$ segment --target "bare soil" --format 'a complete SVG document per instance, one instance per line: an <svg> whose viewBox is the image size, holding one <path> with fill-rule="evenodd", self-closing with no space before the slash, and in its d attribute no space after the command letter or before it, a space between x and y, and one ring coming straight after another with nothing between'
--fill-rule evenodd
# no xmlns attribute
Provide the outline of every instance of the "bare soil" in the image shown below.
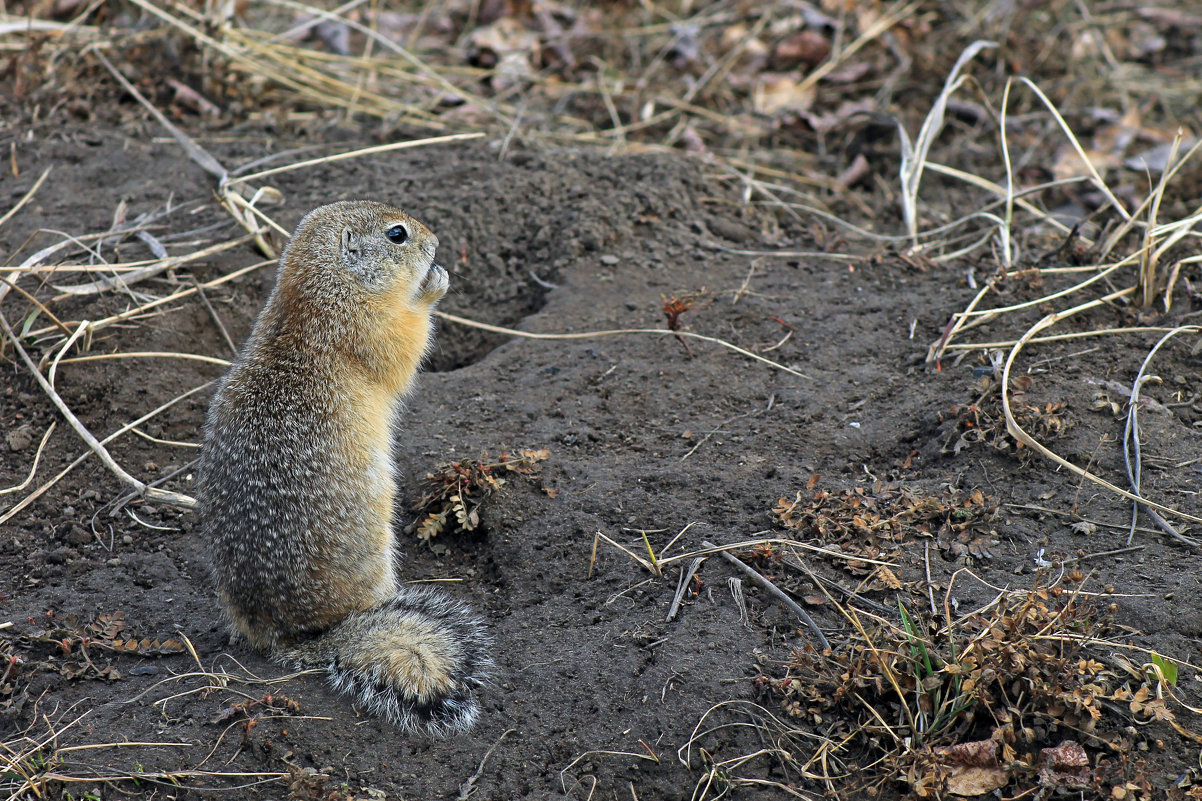
<svg viewBox="0 0 1202 801"><path fill-rule="evenodd" d="M483 612L496 636L497 673L480 724L468 734L439 742L401 734L330 693L317 675L292 676L227 637L206 579L205 552L189 513L139 502L112 507L126 490L93 456L6 525L0 546L0 636L10 660L0 701L0 735L57 736L60 774L96 779L47 785L48 797L149 798L687 798L713 778L706 765L768 749L728 772L776 783L730 789L739 798L821 797L826 788L774 754L752 722L760 709L790 719L772 685L810 637L792 613L745 581L746 620L728 585L739 573L717 557L703 562L675 619L665 622L686 558L656 576L596 535L603 534L642 556L686 530L667 555L784 532L771 512L779 500L858 488L869 494L900 486L921 497L962 498L979 489L995 509L972 544L914 537L881 550L921 613L929 584L941 607L953 573L952 599L962 611L988 603L1001 589L1033 586L1079 567L1093 592L1109 587L1122 640L1197 664L1202 618L1201 557L1141 523L1129 552L1094 557L1126 546L1129 505L1005 440L995 399L982 397L983 358L926 364L927 348L974 293L967 274L992 271L991 263L936 265L851 243L820 220L755 211L708 174L705 159L666 155L618 156L513 146L499 157L500 138L364 158L277 177L285 202L271 214L289 227L314 205L352 196L396 202L432 227L453 280L445 311L491 324L544 333L662 327L664 299L702 293L680 320L689 331L725 340L805 374L804 379L708 342L639 334L549 342L442 323L429 368L408 407L399 451L408 524L423 475L452 460L526 448L550 451L538 477L513 476L485 505L479 531L401 542L404 579L436 582ZM35 230L104 231L121 200L129 217L188 201L161 222L160 235L230 223L211 196L209 178L156 130L103 124L33 128L19 139L20 178L4 176L4 207L16 201L47 166L56 168L31 207L0 230L0 251L11 255ZM1022 404L1054 450L1120 481L1122 423L1099 393L1121 402L1152 340L1146 334L1029 346L1022 358ZM1145 493L1198 515L1200 357L1184 343L1161 351L1143 415ZM222 372L220 366L166 357L62 364L55 385L89 429L101 436ZM163 413L113 445L118 462L142 478L188 493L193 450L172 443L197 441L208 388ZM105 331L88 353L167 351L229 357L223 335L205 306L190 301ZM56 409L8 348L0 397L0 487L21 483ZM1089 751L1162 794L1196 761L1197 744L1160 722L1138 731L1130 758ZM273 281L270 265L205 293L235 343L243 340ZM758 566L803 601L837 650L849 633L847 620L798 572L771 560ZM300 145L249 129L202 143L231 168ZM138 287L158 295L261 260L249 244ZM87 450L61 421L43 454L32 490ZM119 312L133 301L115 293L55 305L64 321ZM859 581L844 559L813 553L809 568L850 587ZM1135 313L1108 306L1069 328L1126 324ZM793 743L812 749L825 727L800 716ZM1017 302L1048 291L1015 278L1005 290ZM747 255L780 250L855 254L855 258ZM99 646L106 638L146 640L134 654ZM1082 736L1051 725L1037 746ZM136 239L120 246L123 259L151 257ZM980 339L1013 337L1003 322L979 329ZM894 593L871 585L862 594L895 608ZM894 205L879 199L879 223L896 229ZM879 797L906 797L904 782L878 786ZM15 326L31 307L23 300L5 306ZM1179 685L1196 694L1196 674L1183 666ZM974 402L978 434L960 440ZM157 743L70 751L73 744ZM1173 309L1176 320L1199 301L1186 295ZM146 777L156 772L178 772L174 783ZM371 142L348 134L342 149Z"/></svg>

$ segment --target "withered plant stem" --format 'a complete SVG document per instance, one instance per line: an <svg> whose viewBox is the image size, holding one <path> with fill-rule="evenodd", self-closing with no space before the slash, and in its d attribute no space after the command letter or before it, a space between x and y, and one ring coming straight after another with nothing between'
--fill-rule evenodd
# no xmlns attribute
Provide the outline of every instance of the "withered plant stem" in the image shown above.
<svg viewBox="0 0 1202 801"><path fill-rule="evenodd" d="M761 574L742 561L725 550L715 550L720 556L743 572L756 584L770 593L798 615L820 646L823 652L831 650L831 645L816 623L802 607L785 593ZM716 549L719 547L704 539L701 544L707 549Z"/></svg>

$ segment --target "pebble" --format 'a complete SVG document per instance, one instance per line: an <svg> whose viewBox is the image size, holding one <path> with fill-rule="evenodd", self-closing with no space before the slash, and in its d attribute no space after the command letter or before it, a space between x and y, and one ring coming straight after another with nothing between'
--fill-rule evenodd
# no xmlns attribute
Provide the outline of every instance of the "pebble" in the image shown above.
<svg viewBox="0 0 1202 801"><path fill-rule="evenodd" d="M21 451L29 447L32 443L34 438L32 426L27 423L12 431L7 434L6 439L9 449L15 452Z"/></svg>
<svg viewBox="0 0 1202 801"><path fill-rule="evenodd" d="M92 542L94 538L92 534L77 523L72 523L63 538L68 543L74 545L83 545Z"/></svg>

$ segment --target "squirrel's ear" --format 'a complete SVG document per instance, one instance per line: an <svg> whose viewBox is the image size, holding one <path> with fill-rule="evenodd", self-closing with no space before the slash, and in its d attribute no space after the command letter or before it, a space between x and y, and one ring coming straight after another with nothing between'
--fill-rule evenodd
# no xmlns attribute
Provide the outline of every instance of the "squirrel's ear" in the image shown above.
<svg viewBox="0 0 1202 801"><path fill-rule="evenodd" d="M343 258L349 265L353 265L357 264L361 256L361 252L358 237L349 225L343 229L341 236L341 249Z"/></svg>

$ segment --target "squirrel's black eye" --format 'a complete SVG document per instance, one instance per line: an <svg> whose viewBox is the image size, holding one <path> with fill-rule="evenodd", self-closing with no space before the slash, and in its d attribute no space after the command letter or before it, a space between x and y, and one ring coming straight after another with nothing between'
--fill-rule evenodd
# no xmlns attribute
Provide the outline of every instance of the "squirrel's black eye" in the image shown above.
<svg viewBox="0 0 1202 801"><path fill-rule="evenodd" d="M403 225L395 225L388 230L386 234L389 240L395 244L402 244L406 242L408 238L408 233L406 229Z"/></svg>

